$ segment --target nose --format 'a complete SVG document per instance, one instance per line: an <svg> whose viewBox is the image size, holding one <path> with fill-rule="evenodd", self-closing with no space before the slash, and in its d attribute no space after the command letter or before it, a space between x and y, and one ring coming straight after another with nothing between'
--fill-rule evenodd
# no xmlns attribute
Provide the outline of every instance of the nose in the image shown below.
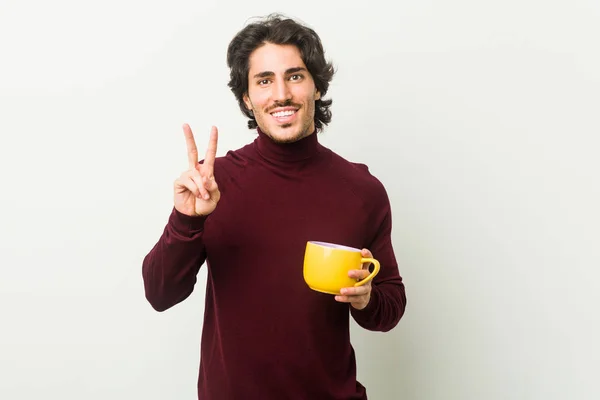
<svg viewBox="0 0 600 400"><path fill-rule="evenodd" d="M283 79L278 79L273 86L273 100L279 102L284 102L291 99L291 92L287 81Z"/></svg>

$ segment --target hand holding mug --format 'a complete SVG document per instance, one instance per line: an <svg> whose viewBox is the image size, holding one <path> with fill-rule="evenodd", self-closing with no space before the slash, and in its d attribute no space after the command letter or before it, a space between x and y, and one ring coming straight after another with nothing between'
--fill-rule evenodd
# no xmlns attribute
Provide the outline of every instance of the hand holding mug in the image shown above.
<svg viewBox="0 0 600 400"><path fill-rule="evenodd" d="M371 280L362 285L343 288L340 291L341 295L335 295L335 301L348 303L356 309L361 310L367 306L370 300L371 291L372 289ZM370 275L369 267L371 262L362 263L362 269L355 269L348 271L348 276L353 279L360 281L366 278ZM361 254L363 258L373 258L372 253L367 249L362 249Z"/></svg>
<svg viewBox="0 0 600 400"><path fill-rule="evenodd" d="M367 306L370 299L372 279L379 273L380 267L379 261L373 258L371 252L366 249L359 249L337 244L323 242L309 241L306 246L303 271L305 281L310 288L316 291L335 295L335 301L350 303L355 309L362 309ZM367 269L371 263L375 266L372 272Z"/></svg>

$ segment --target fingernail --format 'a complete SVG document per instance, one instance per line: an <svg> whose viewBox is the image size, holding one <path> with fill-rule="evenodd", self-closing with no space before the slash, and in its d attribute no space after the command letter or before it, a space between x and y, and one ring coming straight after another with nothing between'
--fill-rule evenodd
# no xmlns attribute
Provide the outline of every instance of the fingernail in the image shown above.
<svg viewBox="0 0 600 400"><path fill-rule="evenodd" d="M209 199L209 195L207 193L204 197L205 200L208 200Z"/></svg>

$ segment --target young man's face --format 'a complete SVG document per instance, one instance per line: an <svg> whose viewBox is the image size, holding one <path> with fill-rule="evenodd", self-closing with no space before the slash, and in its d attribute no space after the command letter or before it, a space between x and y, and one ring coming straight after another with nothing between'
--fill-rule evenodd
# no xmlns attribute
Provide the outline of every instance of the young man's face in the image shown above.
<svg viewBox="0 0 600 400"><path fill-rule="evenodd" d="M251 54L249 60L249 76L248 93L244 95L244 101L247 108L253 111L254 116L260 129L273 140L280 143L286 143L293 142L310 135L315 129L314 121L315 101L320 99L320 94L316 89L312 76L307 70L297 47L292 45L278 45L266 43Z"/></svg>

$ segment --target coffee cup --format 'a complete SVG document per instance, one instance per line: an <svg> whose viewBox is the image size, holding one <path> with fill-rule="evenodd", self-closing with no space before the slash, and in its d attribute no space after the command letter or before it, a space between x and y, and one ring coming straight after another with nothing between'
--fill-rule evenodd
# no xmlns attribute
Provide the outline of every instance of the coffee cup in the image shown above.
<svg viewBox="0 0 600 400"><path fill-rule="evenodd" d="M373 258L363 258L360 249L337 244L317 241L309 241L306 245L303 268L303 272L304 280L310 288L316 291L329 294L339 295L342 288L349 287L360 286L365 284L372 280L378 273L380 269L380 265L379 261ZM372 263L374 267L373 271L365 278L357 282L348 276L348 271L362 269L362 263Z"/></svg>

